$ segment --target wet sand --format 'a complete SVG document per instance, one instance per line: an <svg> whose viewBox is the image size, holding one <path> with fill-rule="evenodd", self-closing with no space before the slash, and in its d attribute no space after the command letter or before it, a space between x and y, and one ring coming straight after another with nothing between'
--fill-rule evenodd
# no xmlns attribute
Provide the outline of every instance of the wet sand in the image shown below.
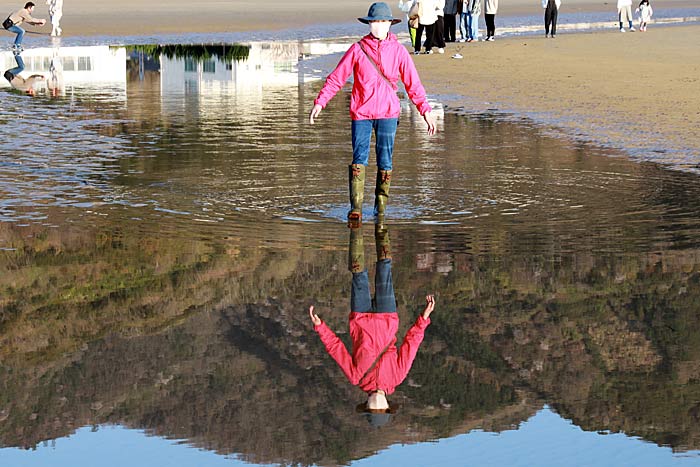
<svg viewBox="0 0 700 467"><path fill-rule="evenodd" d="M615 30L592 33L568 33L562 30L554 40L539 36L502 38L492 43L450 44L445 55L417 56L415 60L430 95L450 96L450 104L474 112L496 108L562 127L569 133L629 149L647 159L666 161L689 167L700 163L700 95L697 91L700 75L700 26L659 26L652 24L647 32L622 34ZM205 1L195 4L181 0L170 0L151 4L133 0L117 2L73 0L65 5L62 25L65 35L130 35L282 29L314 24L346 23L366 13L368 0L354 0L331 4L318 0L302 0L298 2ZM564 4L560 13L560 24L565 23L567 12L609 11L614 19L614 5L592 0L579 0ZM543 14L538 1L514 0L500 9L499 15ZM695 6L690 0L664 3L664 8ZM35 17L46 17L46 4L37 2ZM0 6L9 12L18 5L4 1ZM48 33L49 25L27 30ZM456 51L465 57L460 60L450 58ZM402 24L394 27L400 32L405 32ZM391 1L396 16L399 11Z"/></svg>
<svg viewBox="0 0 700 467"><path fill-rule="evenodd" d="M499 38L494 42L451 45L445 55L416 56L416 63L429 94L449 95L451 106L464 106L465 111L479 112L490 109L513 112L562 127L569 133L628 149L644 159L670 163L690 168L700 163L700 102L700 46L700 26L661 27L650 25L647 32L623 33L617 31L590 33L558 34L556 39L545 39L543 34L535 37ZM451 59L454 52L462 53L464 59Z"/></svg>

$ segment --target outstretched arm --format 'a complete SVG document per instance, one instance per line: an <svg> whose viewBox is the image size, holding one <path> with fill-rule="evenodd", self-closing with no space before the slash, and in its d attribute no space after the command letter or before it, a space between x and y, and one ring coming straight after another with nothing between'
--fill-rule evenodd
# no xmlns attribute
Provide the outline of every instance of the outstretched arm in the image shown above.
<svg viewBox="0 0 700 467"><path fill-rule="evenodd" d="M423 319L428 319L431 313L433 312L435 304L435 300L434 295L431 294L426 296L426 306L422 314Z"/></svg>
<svg viewBox="0 0 700 467"><path fill-rule="evenodd" d="M315 118L317 118L321 111L342 87L352 73L354 64L357 44L353 44L345 53L334 70L327 77L325 83L314 102L314 106L311 111L309 117L309 123L313 125Z"/></svg>
<svg viewBox="0 0 700 467"><path fill-rule="evenodd" d="M402 379L408 374L419 348L423 340L425 330L430 323L430 315L434 309L435 301L433 294L426 296L426 307L414 324L408 331L399 349L398 354L397 363Z"/></svg>
<svg viewBox="0 0 700 467"><path fill-rule="evenodd" d="M334 359L353 386L358 384L360 376L352 360L351 356L343 343L331 329L322 321L318 315L314 313L314 307L312 304L309 309L309 315L314 325L314 329L318 334L326 349L330 356Z"/></svg>

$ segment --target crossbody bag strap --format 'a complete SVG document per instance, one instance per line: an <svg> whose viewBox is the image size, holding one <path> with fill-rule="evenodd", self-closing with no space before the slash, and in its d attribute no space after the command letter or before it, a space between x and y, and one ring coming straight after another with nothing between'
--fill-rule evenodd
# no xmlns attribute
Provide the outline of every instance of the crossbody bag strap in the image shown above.
<svg viewBox="0 0 700 467"><path fill-rule="evenodd" d="M361 42L357 42L363 52L375 69L384 80L395 92L399 88L391 82L381 70L376 63L372 58L367 52Z"/></svg>
<svg viewBox="0 0 700 467"><path fill-rule="evenodd" d="M385 353L391 345L391 341L382 351L375 360L369 368L363 375L359 380L361 382L376 366L381 358Z"/></svg>

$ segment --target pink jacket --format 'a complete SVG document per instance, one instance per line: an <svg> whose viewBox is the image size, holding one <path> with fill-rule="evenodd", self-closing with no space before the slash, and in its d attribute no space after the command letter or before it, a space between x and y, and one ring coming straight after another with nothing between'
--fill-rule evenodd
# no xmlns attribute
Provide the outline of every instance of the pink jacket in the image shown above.
<svg viewBox="0 0 700 467"><path fill-rule="evenodd" d="M398 78L403 82L409 97L422 115L431 110L431 106L427 102L425 92L412 59L405 47L398 42L394 34L389 33L385 40L379 41L369 33L360 40L367 52L391 82L392 86L384 80L361 49L359 43L354 43L344 55L333 72L328 76L324 85L314 103L324 108L342 87L352 72L354 79L350 107L351 120L398 118L400 114L400 104L396 91Z"/></svg>
<svg viewBox="0 0 700 467"><path fill-rule="evenodd" d="M339 365L351 384L359 386L363 391L368 392L380 389L390 395L395 389L406 377L411 367L424 336L424 331L431 321L420 316L408 331L398 351L395 344L399 321L397 313L361 313L351 312L349 318L350 332L352 343L352 355L349 354L344 344L324 322L314 328L331 356ZM386 347L387 350L372 369L372 365Z"/></svg>

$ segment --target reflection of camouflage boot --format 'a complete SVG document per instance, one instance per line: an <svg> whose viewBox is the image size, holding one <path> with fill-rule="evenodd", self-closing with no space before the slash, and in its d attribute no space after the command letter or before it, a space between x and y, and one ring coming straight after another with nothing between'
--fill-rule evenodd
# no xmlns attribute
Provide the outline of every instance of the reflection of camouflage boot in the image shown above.
<svg viewBox="0 0 700 467"><path fill-rule="evenodd" d="M388 229L383 223L375 224L375 238L377 257L377 261L379 261L392 258L391 251L390 241Z"/></svg>
<svg viewBox="0 0 700 467"><path fill-rule="evenodd" d="M375 195L374 216L384 216L388 199L390 186L391 182L392 170L379 170L378 168L376 184Z"/></svg>
<svg viewBox="0 0 700 467"><path fill-rule="evenodd" d="M364 249L362 229L358 228L351 228L350 235L348 261L348 270L354 273L359 273L365 270L365 264Z"/></svg>
<svg viewBox="0 0 700 467"><path fill-rule="evenodd" d="M351 227L360 225L362 221L362 205L364 197L365 175L365 166L360 164L351 164L349 167L349 188L351 209L348 215L348 222Z"/></svg>

